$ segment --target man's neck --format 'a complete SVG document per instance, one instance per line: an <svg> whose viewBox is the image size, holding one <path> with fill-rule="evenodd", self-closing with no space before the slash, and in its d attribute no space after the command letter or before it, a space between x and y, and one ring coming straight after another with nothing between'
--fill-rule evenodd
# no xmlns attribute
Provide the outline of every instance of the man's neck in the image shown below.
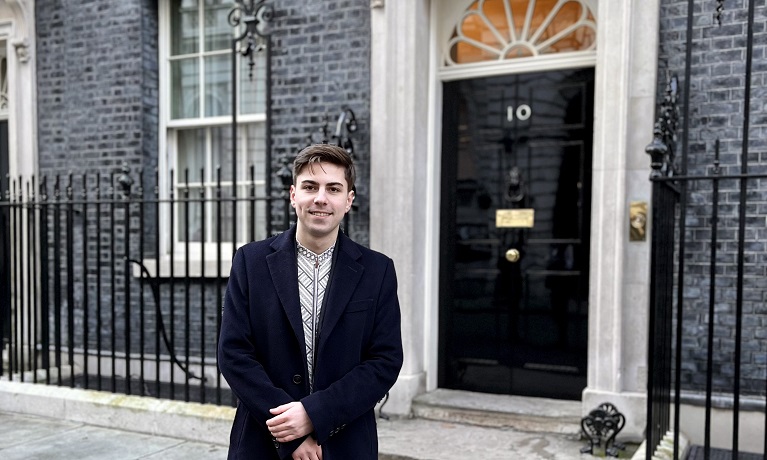
<svg viewBox="0 0 767 460"><path fill-rule="evenodd" d="M338 231L333 232L324 238L316 238L301 231L300 226L296 232L296 239L299 244L317 254L321 254L326 250L336 243L338 236Z"/></svg>

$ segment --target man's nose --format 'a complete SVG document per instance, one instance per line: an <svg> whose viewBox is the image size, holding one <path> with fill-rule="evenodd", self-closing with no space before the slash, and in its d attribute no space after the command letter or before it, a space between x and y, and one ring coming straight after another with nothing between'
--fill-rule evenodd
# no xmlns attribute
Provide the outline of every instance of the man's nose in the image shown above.
<svg viewBox="0 0 767 460"><path fill-rule="evenodd" d="M324 189L320 188L318 192L315 197L314 202L317 203L326 203L326 197L327 199L326 193Z"/></svg>

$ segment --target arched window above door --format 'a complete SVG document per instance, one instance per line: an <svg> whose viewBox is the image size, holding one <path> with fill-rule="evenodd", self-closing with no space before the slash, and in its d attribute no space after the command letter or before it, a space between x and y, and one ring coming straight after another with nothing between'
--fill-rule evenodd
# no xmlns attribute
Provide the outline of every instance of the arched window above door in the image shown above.
<svg viewBox="0 0 767 460"><path fill-rule="evenodd" d="M456 24L446 49L444 66L455 66L485 62L502 61L551 54L594 50L596 45L596 21L591 0L475 0L463 13Z"/></svg>

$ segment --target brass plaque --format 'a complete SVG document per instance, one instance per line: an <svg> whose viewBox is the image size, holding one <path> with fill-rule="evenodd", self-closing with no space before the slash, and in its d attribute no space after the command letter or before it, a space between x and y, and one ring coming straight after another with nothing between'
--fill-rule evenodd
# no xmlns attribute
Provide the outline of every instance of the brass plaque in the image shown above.
<svg viewBox="0 0 767 460"><path fill-rule="evenodd" d="M630 202L629 227L629 241L636 242L646 241L648 204L647 202L638 202Z"/></svg>
<svg viewBox="0 0 767 460"><path fill-rule="evenodd" d="M532 228L534 225L534 209L498 209L496 212L496 228Z"/></svg>

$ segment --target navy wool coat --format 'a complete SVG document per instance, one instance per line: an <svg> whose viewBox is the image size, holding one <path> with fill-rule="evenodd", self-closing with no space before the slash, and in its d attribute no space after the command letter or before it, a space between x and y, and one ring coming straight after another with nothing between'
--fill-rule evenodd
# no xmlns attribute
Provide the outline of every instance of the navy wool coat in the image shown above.
<svg viewBox="0 0 767 460"><path fill-rule="evenodd" d="M266 427L270 408L294 401L301 401L314 425L316 441L322 446L324 460L378 460L378 445L374 407L396 381L403 360L396 276L392 259L359 245L339 232L328 286L325 295L315 355L314 391L310 394L297 276L295 227L279 235L241 247L235 254L225 297L218 353L220 370L239 400L230 439L229 459L287 459L301 443L301 439L282 444L275 441Z"/></svg>

